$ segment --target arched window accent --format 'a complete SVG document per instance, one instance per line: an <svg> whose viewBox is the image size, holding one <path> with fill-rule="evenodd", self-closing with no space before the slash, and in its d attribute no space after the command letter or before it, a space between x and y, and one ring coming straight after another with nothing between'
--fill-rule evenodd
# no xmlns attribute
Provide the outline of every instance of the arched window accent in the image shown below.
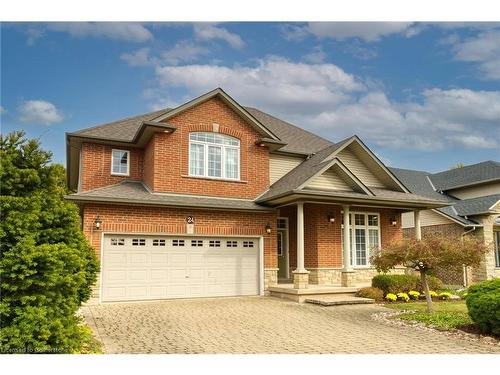
<svg viewBox="0 0 500 375"><path fill-rule="evenodd" d="M206 132L192 132L189 137L189 175L195 176L236 180L240 180L240 143L239 139L223 134Z"/></svg>

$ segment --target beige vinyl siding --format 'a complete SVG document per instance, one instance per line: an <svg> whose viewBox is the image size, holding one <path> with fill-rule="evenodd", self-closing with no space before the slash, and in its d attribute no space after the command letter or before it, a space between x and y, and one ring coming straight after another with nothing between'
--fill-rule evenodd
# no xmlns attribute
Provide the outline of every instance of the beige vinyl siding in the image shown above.
<svg viewBox="0 0 500 375"><path fill-rule="evenodd" d="M421 227L426 226L448 224L455 222L442 215L431 210L424 210L420 212ZM402 228L414 228L414 216L413 212L406 212L402 214Z"/></svg>
<svg viewBox="0 0 500 375"><path fill-rule="evenodd" d="M361 160L348 149L343 149L337 156L344 165L366 186L371 186L379 188L386 188L382 181L379 180Z"/></svg>
<svg viewBox="0 0 500 375"><path fill-rule="evenodd" d="M271 185L289 172L303 162L304 159L300 157L291 156L276 154L270 154L269 163L269 171L270 185Z"/></svg>
<svg viewBox="0 0 500 375"><path fill-rule="evenodd" d="M352 191L352 189L340 176L331 169L329 169L319 176L316 177L307 184L304 188L307 189L332 190Z"/></svg>
<svg viewBox="0 0 500 375"><path fill-rule="evenodd" d="M447 191L447 193L460 199L467 199L496 194L500 194L500 182L496 182L494 183L477 186L468 187L452 190Z"/></svg>

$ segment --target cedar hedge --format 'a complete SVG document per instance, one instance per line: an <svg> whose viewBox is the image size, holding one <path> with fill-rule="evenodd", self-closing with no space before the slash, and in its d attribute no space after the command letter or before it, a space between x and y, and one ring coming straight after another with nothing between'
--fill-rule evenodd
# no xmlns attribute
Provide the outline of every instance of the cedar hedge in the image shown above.
<svg viewBox="0 0 500 375"><path fill-rule="evenodd" d="M396 294L400 292L404 292L407 293L412 290L417 290L422 291L423 287L419 276L413 275L395 275L379 274L372 278L372 287L374 287L382 290L385 296L389 293ZM427 276L428 285L430 290L437 290L442 289L443 285L442 281L433 276Z"/></svg>

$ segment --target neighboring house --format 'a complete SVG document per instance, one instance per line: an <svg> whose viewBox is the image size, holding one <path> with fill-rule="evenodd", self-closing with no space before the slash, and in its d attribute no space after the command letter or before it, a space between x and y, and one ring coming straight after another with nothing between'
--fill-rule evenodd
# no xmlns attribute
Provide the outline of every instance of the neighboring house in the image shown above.
<svg viewBox="0 0 500 375"><path fill-rule="evenodd" d="M84 232L95 249L101 261L98 293L101 301L141 300L171 298L246 295L261 295L280 281L293 282L292 289L307 288L309 284L325 284L349 286L369 280L375 273L369 262L371 251L402 237L401 214L406 211L430 209L443 206L443 201L411 193L356 135L335 144L254 108L243 107L219 88L174 109L165 109L67 134L67 169L69 187L76 192L66 197L80 206Z"/></svg>
<svg viewBox="0 0 500 375"><path fill-rule="evenodd" d="M423 236L438 233L459 237L468 233L480 236L490 248L480 267L475 268L470 272L466 272L462 269L452 270L439 270L439 276L446 282L453 284L466 284L496 277L500 277L500 163L495 161L487 161L480 163L433 174L427 172L390 168L393 173L414 193L434 199L445 199L449 201L448 206L420 212L420 223ZM412 214L404 213L402 221L403 231L405 236L409 237L414 235L414 218Z"/></svg>

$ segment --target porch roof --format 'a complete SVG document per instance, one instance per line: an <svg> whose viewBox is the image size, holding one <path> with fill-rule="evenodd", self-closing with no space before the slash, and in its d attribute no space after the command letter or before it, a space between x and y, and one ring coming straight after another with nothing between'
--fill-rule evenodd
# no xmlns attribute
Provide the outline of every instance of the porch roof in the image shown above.
<svg viewBox="0 0 500 375"><path fill-rule="evenodd" d="M405 193L384 189L369 187L374 195L372 196L363 193L331 190L327 191L322 190L300 189L293 189L272 197L272 199L266 199L266 204L273 206L277 206L290 203L297 201L307 201L321 203L329 203L350 204L371 206L378 205L376 206L392 207L411 210L416 208L427 209L446 206L449 203L436 200L410 193ZM261 203L258 199L256 203Z"/></svg>

